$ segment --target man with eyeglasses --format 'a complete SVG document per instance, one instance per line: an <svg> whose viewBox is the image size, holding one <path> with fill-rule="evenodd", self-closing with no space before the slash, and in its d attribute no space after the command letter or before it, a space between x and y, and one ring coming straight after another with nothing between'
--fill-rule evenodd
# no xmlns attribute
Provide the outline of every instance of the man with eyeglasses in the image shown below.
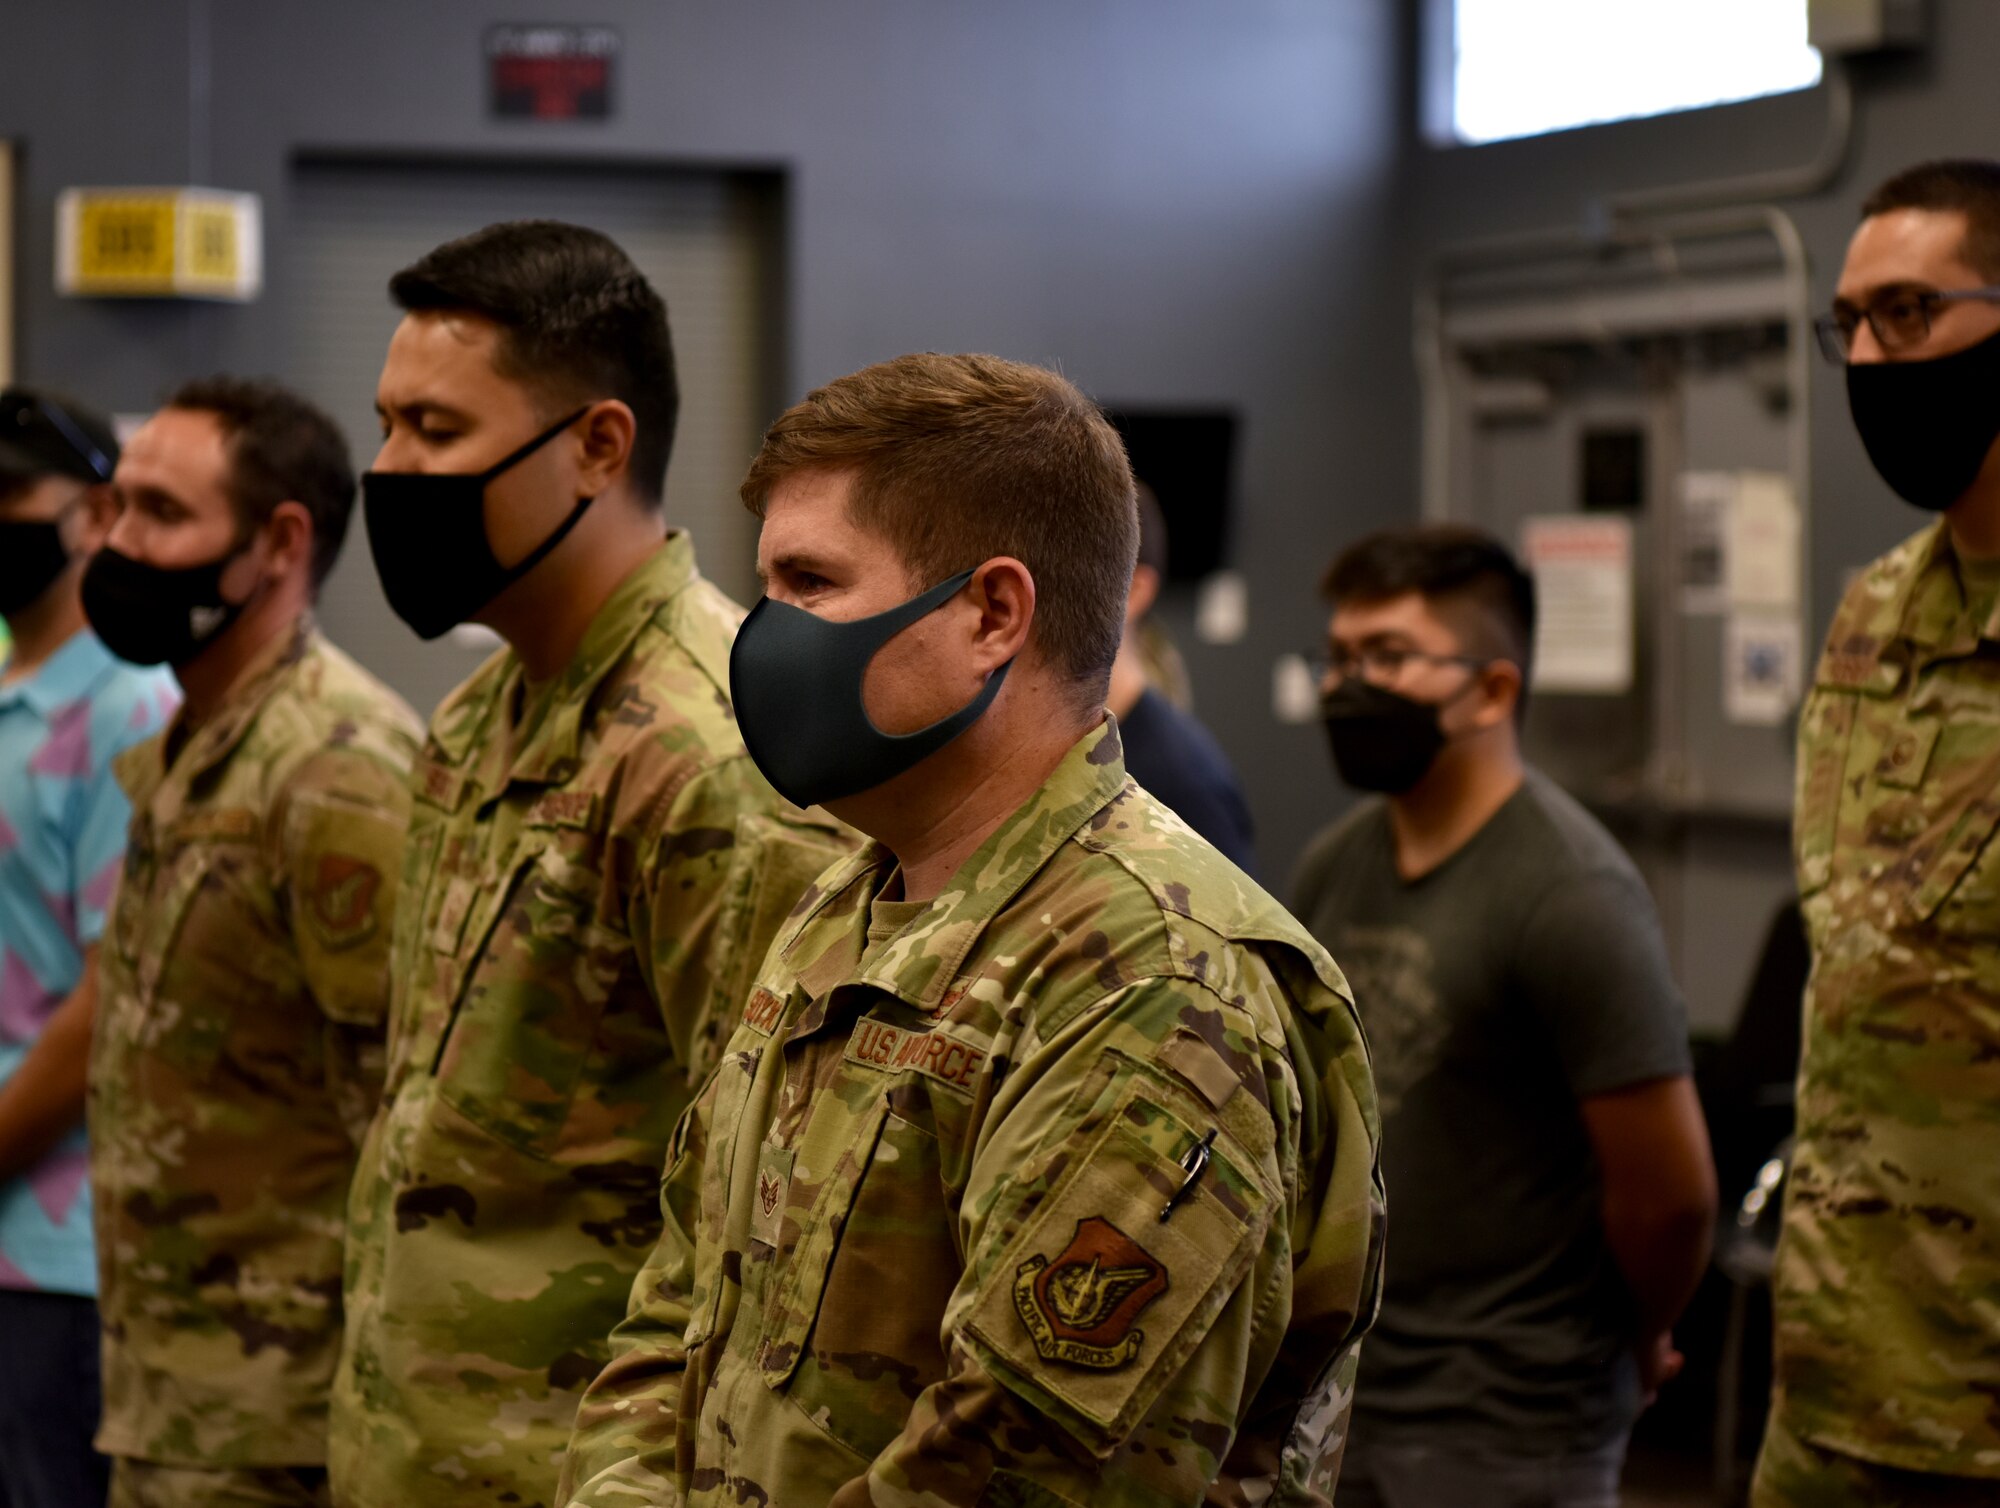
<svg viewBox="0 0 2000 1508"><path fill-rule="evenodd" d="M96 1002L97 946L131 815L110 760L160 727L178 700L170 676L115 660L85 622L79 589L84 567L108 532L115 510L109 483L119 452L108 420L69 400L16 387L0 394L0 611L12 643L0 656L0 1333L7 1365L0 1369L0 1500L10 1508L61 1508L105 1501L109 1464L91 1448L99 1409L98 1327L84 1120L86 1067Z"/></svg>
<svg viewBox="0 0 2000 1508"><path fill-rule="evenodd" d="M1321 680L1332 758L1347 784L1375 794L1313 843L1295 881L1293 910L1346 967L1370 1039L1383 1119L1383 1177L1398 1199L1379 1318L1362 1354L1351 1443L1338 1499L1344 1508L1590 1508L1615 1503L1629 1428L1650 1394L1680 1368L1669 1331L1705 1269L1716 1195L1707 1137L1690 1078L1686 1024L1651 901L1633 865L1594 818L1522 759L1518 731L1527 691L1535 610L1533 582L1500 543L1470 528L1438 525L1387 531L1362 539L1335 560L1322 585L1333 610Z"/></svg>
<svg viewBox="0 0 2000 1508"><path fill-rule="evenodd" d="M1864 204L1820 338L1844 368L1852 417L1877 472L1905 502L1941 516L1857 575L1835 615L1800 723L1796 869L1814 962L1806 994L1795 1153L1775 1276L1776 1390L1752 1499L1762 1508L1831 1504L1967 1504L2000 1501L2000 843L2000 591L2000 266L2000 161L1943 161L1916 166L1883 183Z"/></svg>

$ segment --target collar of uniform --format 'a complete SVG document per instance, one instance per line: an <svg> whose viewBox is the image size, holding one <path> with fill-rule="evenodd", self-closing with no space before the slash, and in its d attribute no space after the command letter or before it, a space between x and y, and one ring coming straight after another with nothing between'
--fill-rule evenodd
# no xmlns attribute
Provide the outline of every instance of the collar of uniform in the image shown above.
<svg viewBox="0 0 2000 1508"><path fill-rule="evenodd" d="M0 709L19 702L46 721L58 708L87 699L102 680L112 672L117 662L90 628L83 628L72 634L46 661L20 681L0 686Z"/></svg>
<svg viewBox="0 0 2000 1508"><path fill-rule="evenodd" d="M187 741L172 763L179 778L190 783L228 758L277 689L306 654L316 629L310 612L299 617L290 635L273 640L248 667L221 707L217 708L203 724L184 731ZM159 745L162 753L175 747L187 714L184 703Z"/></svg>
<svg viewBox="0 0 2000 1508"><path fill-rule="evenodd" d="M696 563L691 538L683 531L674 531L618 586L594 616L570 662L551 682L528 693L540 706L523 709L535 723L505 769L506 780L561 781L573 774L581 738L581 719L596 686L626 654L647 621L696 577ZM455 764L463 764L476 749L496 746L487 733L525 683L519 658L511 650L501 658L483 716L462 719L447 728L432 727L431 738ZM482 779L490 796L494 783Z"/></svg>
<svg viewBox="0 0 2000 1508"><path fill-rule="evenodd" d="M1889 638L1920 648L1934 648L1944 641L1962 611L1960 593L1948 527L1941 517L1923 537L1911 567L1897 584L1884 616L1894 625ZM1948 585L1949 591L1940 595L1934 588L1939 584Z"/></svg>
<svg viewBox="0 0 2000 1508"><path fill-rule="evenodd" d="M813 911L815 919L834 898L858 884L873 887L869 894L854 896L840 923L858 940L853 951L828 944L818 951L818 963L800 974L800 982L816 1000L848 980L884 991L923 1011L936 1010L968 955L995 917L1012 901L1064 843L1108 806L1128 783L1116 719L1107 712L1102 723L1078 740L1037 792L1001 824L949 880L929 909L911 921L856 974L847 970L864 949L872 896L894 871L893 855L875 843L851 858ZM788 955L814 930L810 917L784 949Z"/></svg>

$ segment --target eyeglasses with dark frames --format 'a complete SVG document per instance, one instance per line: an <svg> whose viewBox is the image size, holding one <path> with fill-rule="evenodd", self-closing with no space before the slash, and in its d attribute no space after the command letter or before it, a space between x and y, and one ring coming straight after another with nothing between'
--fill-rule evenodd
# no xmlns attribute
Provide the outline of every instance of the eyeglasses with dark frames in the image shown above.
<svg viewBox="0 0 2000 1508"><path fill-rule="evenodd" d="M1967 301L2000 302L2000 284L1961 290L1897 290L1884 295L1864 310L1843 306L1813 321L1822 355L1835 366L1848 364L1853 340L1864 318L1884 351L1909 350L1921 345L1929 336L1936 310L1949 303Z"/></svg>

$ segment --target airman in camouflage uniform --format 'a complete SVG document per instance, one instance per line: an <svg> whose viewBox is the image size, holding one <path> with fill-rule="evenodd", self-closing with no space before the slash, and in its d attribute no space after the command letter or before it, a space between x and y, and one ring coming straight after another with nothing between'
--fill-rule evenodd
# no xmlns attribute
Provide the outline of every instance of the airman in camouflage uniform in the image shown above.
<svg viewBox="0 0 2000 1508"><path fill-rule="evenodd" d="M393 954L394 1002L385 1108L371 1131L354 1185L348 1281L349 1339L335 1394L332 1466L339 1501L391 1508L420 1503L548 1503L580 1394L608 1356L605 1340L660 1229L658 1183L672 1126L715 1060L767 944L809 879L852 842L778 798L745 755L724 692L729 645L742 612L698 573L690 539L676 533L614 592L561 675L531 687L514 652L500 653L438 709L420 759Z"/></svg>
<svg viewBox="0 0 2000 1508"><path fill-rule="evenodd" d="M1338 1464L1362 1330L1372 1316L1383 1233L1375 1103L1363 1044L1346 986L1330 958L1287 913L1126 777L1115 725L1108 720L1076 746L1039 793L991 835L931 904L880 900L895 859L877 845L833 868L810 889L769 960L719 1069L677 1132L663 1195L667 1226L582 1410L564 1479L569 1504L1069 1503L1326 1502Z"/></svg>
<svg viewBox="0 0 2000 1508"><path fill-rule="evenodd" d="M1999 594L1972 584L1942 522L1924 530L1869 567L1851 586L1834 620L1801 722L1796 833L1797 872L1814 958L1806 999L1795 1158L1776 1273L1777 1377L1772 1433L1794 1455L1798 1439L1861 1462L1949 1478L1982 1478L2000 1496L2000 1183L2000 846L1990 841L2000 823ZM1818 1502L1787 1490L1787 1451L1767 1449L1760 1489L1775 1502Z"/></svg>
<svg viewBox="0 0 2000 1508"><path fill-rule="evenodd" d="M417 721L402 703L301 621L198 726L178 722L115 762L135 815L121 879L104 938L89 1109L104 1345L104 1413L97 1446L120 1461L112 1501L234 1503L230 1488L324 1462L327 1389L339 1348L343 1216L349 1177L381 1083L389 940Z"/></svg>
<svg viewBox="0 0 2000 1508"><path fill-rule="evenodd" d="M1776 1389L1751 1496L1758 1508L1837 1508L1850 1503L1916 1508L2000 1502L2000 856L2000 363L2000 160L1917 163L1870 192L1818 333L1824 354L1843 367L1851 418L1876 471L1894 494L1940 519L1861 571L1843 593L1800 721L1795 822L1796 872L1813 964L1805 994L1794 1157L1774 1275Z"/></svg>

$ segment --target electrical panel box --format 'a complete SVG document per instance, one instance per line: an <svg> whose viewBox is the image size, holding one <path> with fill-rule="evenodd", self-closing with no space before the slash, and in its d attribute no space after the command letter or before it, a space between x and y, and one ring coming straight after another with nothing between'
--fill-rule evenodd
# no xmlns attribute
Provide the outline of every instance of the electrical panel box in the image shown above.
<svg viewBox="0 0 2000 1508"><path fill-rule="evenodd" d="M1808 43L1826 54L1848 54L1918 46L1923 42L1925 29L1925 0L1808 0Z"/></svg>
<svg viewBox="0 0 2000 1508"><path fill-rule="evenodd" d="M1635 857L1658 902L1693 1023L1718 1030L1731 1020L1771 915L1793 895L1788 835L1793 788L1793 726L1819 630L1806 574L1810 496L1807 386L1813 377L1810 290L1795 234L1777 212L1751 210L1697 221L1682 235L1637 228L1528 261L1504 248L1485 262L1444 270L1426 289L1418 310L1424 382L1426 513L1479 525L1515 548L1537 583L1539 617L1524 734L1525 755L1598 815Z"/></svg>

